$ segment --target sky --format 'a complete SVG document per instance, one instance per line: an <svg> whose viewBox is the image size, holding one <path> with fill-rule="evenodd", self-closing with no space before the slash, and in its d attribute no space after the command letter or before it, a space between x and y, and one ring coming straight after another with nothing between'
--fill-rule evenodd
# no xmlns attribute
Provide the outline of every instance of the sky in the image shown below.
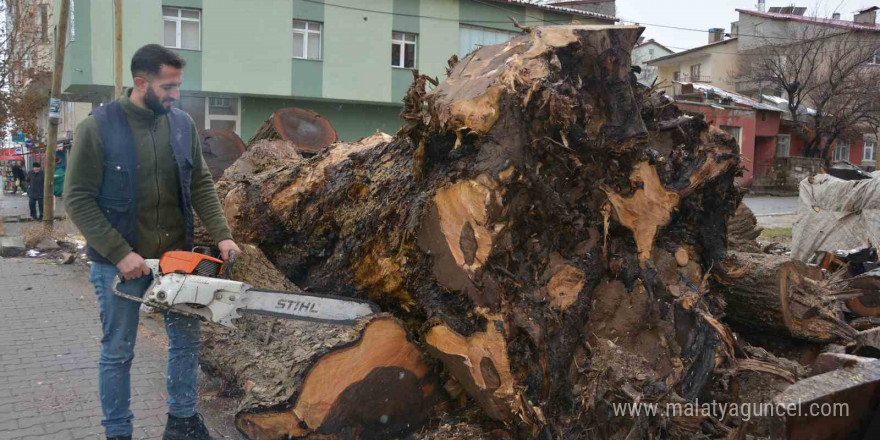
<svg viewBox="0 0 880 440"><path fill-rule="evenodd" d="M648 39L653 39L675 51L680 51L708 44L708 29L715 27L723 28L729 33L731 22L738 21L738 14L735 9L756 9L757 0L616 0L617 15L626 25L636 21L647 28L643 35ZM855 11L871 6L880 6L880 0L803 0L797 1L787 0L766 0L767 7L796 5L808 8L807 15L819 10L819 16L830 17L833 12L840 12L843 20L852 20ZM657 25L681 27L702 30L698 31L676 30L651 25Z"/></svg>

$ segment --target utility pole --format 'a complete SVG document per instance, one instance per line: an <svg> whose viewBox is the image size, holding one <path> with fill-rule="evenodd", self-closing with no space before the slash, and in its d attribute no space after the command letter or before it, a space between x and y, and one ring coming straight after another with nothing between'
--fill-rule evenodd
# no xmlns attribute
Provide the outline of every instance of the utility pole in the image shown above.
<svg viewBox="0 0 880 440"><path fill-rule="evenodd" d="M54 182L56 147L61 114L61 103L60 99L62 78L70 12L70 0L61 0L61 8L55 36L56 43L55 58L49 107L49 117L48 138L46 149L44 188L44 210L43 215L44 225L50 229L54 226Z"/></svg>
<svg viewBox="0 0 880 440"><path fill-rule="evenodd" d="M122 0L114 0L115 35L115 45L114 49L115 55L115 97L118 99L123 95L122 72Z"/></svg>

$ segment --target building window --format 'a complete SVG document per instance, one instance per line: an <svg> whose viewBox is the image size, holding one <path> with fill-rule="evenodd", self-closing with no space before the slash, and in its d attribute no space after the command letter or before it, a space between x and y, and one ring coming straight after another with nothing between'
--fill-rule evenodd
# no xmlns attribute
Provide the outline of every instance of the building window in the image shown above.
<svg viewBox="0 0 880 440"><path fill-rule="evenodd" d="M293 20L293 58L304 59L320 60L322 56L321 51L322 27L321 23L298 20Z"/></svg>
<svg viewBox="0 0 880 440"><path fill-rule="evenodd" d="M690 66L690 81L692 82L696 82L701 81L701 64L698 64Z"/></svg>
<svg viewBox="0 0 880 440"><path fill-rule="evenodd" d="M848 161L850 156L850 147L848 143L844 140L839 139L836 141L836 145L833 152L833 156L832 160L835 162L840 161Z"/></svg>
<svg viewBox="0 0 880 440"><path fill-rule="evenodd" d="M865 139L864 143L862 160L865 162L875 162L876 158L876 140L872 139Z"/></svg>
<svg viewBox="0 0 880 440"><path fill-rule="evenodd" d="M164 42L166 47L191 50L200 50L200 10L168 7L163 7L164 33Z"/></svg>
<svg viewBox="0 0 880 440"><path fill-rule="evenodd" d="M459 47L458 54L460 58L464 58L469 53L481 47L486 46L504 43L519 34L503 30L499 30L476 26L468 25L460 25L459 32Z"/></svg>
<svg viewBox="0 0 880 440"><path fill-rule="evenodd" d="M241 121L240 120L240 101L237 97L223 96L181 96L180 100L177 102L177 106L189 114L192 118L196 126L199 130L206 129L227 130L240 134Z"/></svg>
<svg viewBox="0 0 880 440"><path fill-rule="evenodd" d="M873 53L872 59L869 64L874 65L880 65L880 49L876 49Z"/></svg>
<svg viewBox="0 0 880 440"><path fill-rule="evenodd" d="M681 80L681 76L679 71L677 71L673 73L673 80L675 81L679 81Z"/></svg>
<svg viewBox="0 0 880 440"><path fill-rule="evenodd" d="M400 32L392 32L392 45L391 49L392 55L392 66L400 68L415 68L416 50L417 35L413 34Z"/></svg>
<svg viewBox="0 0 880 440"><path fill-rule="evenodd" d="M777 138L776 153L776 157L790 157L790 135L778 135Z"/></svg>
<svg viewBox="0 0 880 440"><path fill-rule="evenodd" d="M735 139L738 146L742 148L741 135L741 127L729 126L725 126L723 125L719 128L731 135Z"/></svg>
<svg viewBox="0 0 880 440"><path fill-rule="evenodd" d="M649 55L649 59L654 59L654 55L655 53L654 49L649 49L648 51Z"/></svg>

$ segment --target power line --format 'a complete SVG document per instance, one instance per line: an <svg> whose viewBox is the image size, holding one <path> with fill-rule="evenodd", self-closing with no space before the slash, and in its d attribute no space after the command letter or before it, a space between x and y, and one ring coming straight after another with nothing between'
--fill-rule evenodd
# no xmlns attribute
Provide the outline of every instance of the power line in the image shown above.
<svg viewBox="0 0 880 440"><path fill-rule="evenodd" d="M664 25L624 19L625 18L618 17L619 21L626 23L630 23L638 25L643 25L678 30L705 33L709 32L707 30L668 25ZM777 36L747 34L740 32L736 34L739 36L772 39L777 39L791 41L808 41L816 39L814 38L808 38ZM813 23L817 26L823 26L823 23ZM850 29L853 30L867 30L865 29ZM880 31L879 27L876 31ZM731 35L728 32L727 35Z"/></svg>
<svg viewBox="0 0 880 440"><path fill-rule="evenodd" d="M511 24L511 20L463 20L454 18L431 16L384 11L330 3L316 0L298 0L304 2L350 10L387 15L444 21L456 22L485 23ZM478 0L471 0L477 3L500 9L513 14L519 14L520 12L502 7L502 6L485 2ZM555 24L563 24L535 17L525 14L526 18L536 21Z"/></svg>
<svg viewBox="0 0 880 440"><path fill-rule="evenodd" d="M384 11L330 3L316 0L298 0L303 2L349 10L379 14L406 17L465 23L485 23L510 24L511 20L476 20L431 16ZM618 17L620 22L686 31L703 33L707 33L706 30L666 25L630 20ZM737 36L771 39L776 39L790 41L810 41L814 38L785 37L762 35L757 35L738 33ZM513 14L519 14L520 12L495 4L480 0L471 0L477 3L491 7ZM759 54L752 54L732 52L707 51L708 53L747 56L763 56ZM525 13L525 17L531 20L546 23L557 24L566 24L532 16ZM699 46L695 48L686 48L666 45L668 47L686 51L700 48L706 46Z"/></svg>

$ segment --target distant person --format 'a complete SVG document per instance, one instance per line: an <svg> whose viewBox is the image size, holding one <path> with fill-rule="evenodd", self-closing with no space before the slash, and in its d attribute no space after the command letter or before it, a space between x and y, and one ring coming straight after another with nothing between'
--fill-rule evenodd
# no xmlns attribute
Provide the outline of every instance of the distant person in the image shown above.
<svg viewBox="0 0 880 440"><path fill-rule="evenodd" d="M26 185L26 180L27 178L25 173L21 166L18 162L13 162L12 169L12 178L14 183L13 188L13 195L17 194L18 189L20 188L23 194L27 192Z"/></svg>
<svg viewBox="0 0 880 440"><path fill-rule="evenodd" d="M44 203L43 199L44 193L44 171L43 171L40 163L36 162L32 165L32 169L28 174L27 178L28 188L27 192L29 200L30 215L33 220L42 221L43 217ZM39 207L39 213L37 210Z"/></svg>

